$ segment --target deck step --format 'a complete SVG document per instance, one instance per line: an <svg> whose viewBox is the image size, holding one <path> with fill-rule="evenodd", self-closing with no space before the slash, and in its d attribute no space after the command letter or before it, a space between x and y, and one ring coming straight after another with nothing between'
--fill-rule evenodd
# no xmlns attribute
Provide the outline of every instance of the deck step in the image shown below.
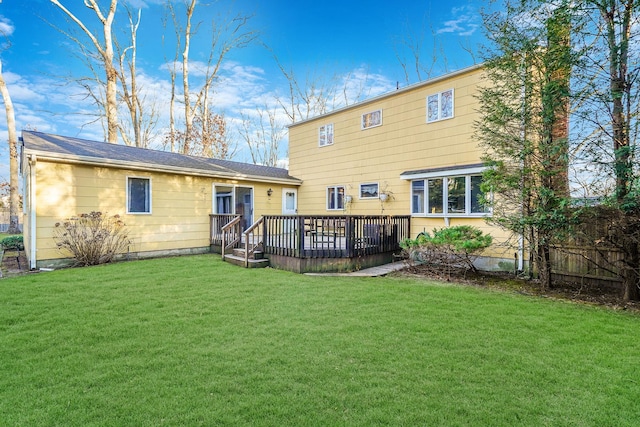
<svg viewBox="0 0 640 427"><path fill-rule="evenodd" d="M240 257L244 258L245 254L245 249L243 248L234 248L232 254L238 257ZM264 258L264 255L262 251L254 251L250 256L250 258L258 260Z"/></svg>
<svg viewBox="0 0 640 427"><path fill-rule="evenodd" d="M245 265L245 260L244 255L240 256L233 254L224 254L224 260L233 264L244 267ZM269 266L269 259L248 259L248 268L263 268Z"/></svg>

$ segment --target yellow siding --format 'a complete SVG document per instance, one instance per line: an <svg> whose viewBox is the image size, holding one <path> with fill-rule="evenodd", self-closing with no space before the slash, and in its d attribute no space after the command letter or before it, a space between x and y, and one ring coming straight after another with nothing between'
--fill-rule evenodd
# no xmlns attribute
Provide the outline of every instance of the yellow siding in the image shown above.
<svg viewBox="0 0 640 427"><path fill-rule="evenodd" d="M209 217L213 208L213 184L253 188L254 195L254 219L266 214L280 214L282 203L282 187L277 185L247 181L216 180L211 178L127 170L55 163L39 160L36 167L36 189L37 195L36 214L37 260L68 258L69 254L58 252L52 235L55 223L72 216L97 210L110 215L118 214L123 218L131 241L130 252L165 251L209 247ZM151 214L126 214L126 182L127 177L142 177L151 179ZM30 235L30 224L25 221L25 234ZM274 191L271 197L267 196L268 187Z"/></svg>
<svg viewBox="0 0 640 427"><path fill-rule="evenodd" d="M473 135L478 106L477 95L482 73L482 69L474 69L434 83L422 85L403 91L292 126L290 130L290 174L303 180L299 193L300 214L308 214L407 215L411 212L410 181L399 179L402 172L443 167L462 166L481 163L482 152ZM429 123L426 119L427 96L454 88L454 118ZM346 194L352 197L353 202L347 204L344 211L326 210L326 187L335 185L344 186ZM493 235L495 240L504 242L507 237L501 230L488 225L483 218L450 218L450 225L467 224L474 225ZM377 199L359 199L359 190L362 183L379 183L379 191L391 194L390 200L384 203ZM421 231L446 226L444 218L412 217L412 237ZM361 130L361 115L382 108L382 126ZM318 127L332 123L334 127L334 145L318 147ZM499 256L505 252L496 246L492 253Z"/></svg>
<svg viewBox="0 0 640 427"><path fill-rule="evenodd" d="M451 80L441 81L431 86L424 86L365 105L344 110L290 128L290 175L303 179L299 199L300 213L313 213L326 212L325 194L327 185L343 185L354 200L347 209L349 214L408 214L410 207L410 183L399 178L404 171L480 163L481 152L472 137L477 101L474 97L480 82L480 70L475 70ZM454 88L454 118L432 123L426 123L426 97L439 92ZM369 182L377 182L381 191L391 192L393 200L382 205L379 200L359 200L359 184ZM382 126L361 130L360 123L361 115L377 109L383 109ZM332 122L334 126L334 145L318 147L318 127Z"/></svg>

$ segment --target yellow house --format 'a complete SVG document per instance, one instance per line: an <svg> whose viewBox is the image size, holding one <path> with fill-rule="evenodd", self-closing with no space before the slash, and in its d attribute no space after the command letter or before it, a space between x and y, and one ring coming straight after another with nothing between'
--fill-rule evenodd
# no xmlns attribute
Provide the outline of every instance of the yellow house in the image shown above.
<svg viewBox="0 0 640 427"><path fill-rule="evenodd" d="M261 216L271 214L281 214L286 206L286 195L295 191L302 181L290 176L285 169L195 157L28 131L22 131L21 173L23 178L25 251L31 268L53 267L70 264L69 254L58 251L53 236L54 224L75 215L97 211L110 215L119 215L124 219L131 242L127 255L133 258L210 252L211 214L240 214L245 227Z"/></svg>
<svg viewBox="0 0 640 427"><path fill-rule="evenodd" d="M492 235L497 243L504 242L507 237L500 229L489 226L484 219L492 213L478 202L483 168L481 150L473 136L473 126L478 117L478 89L482 82L483 66L474 66L401 89L294 124L289 127L290 174L304 180L299 191L299 210L301 214L390 215L411 215L410 235L414 238L418 233L436 228L465 224L475 226ZM481 259L480 267L491 269L514 262L514 252L503 250L498 244Z"/></svg>
<svg viewBox="0 0 640 427"><path fill-rule="evenodd" d="M241 256L248 267L250 254L258 253L276 267L299 272L353 270L390 261L399 251L399 241L436 228L465 224L476 226L494 237L495 245L478 261L478 268L513 268L514 252L505 245L507 234L485 222L492 213L478 201L483 168L481 149L474 138L474 123L478 117L478 88L482 83L483 67L475 66L416 84L294 124L289 127L289 170L177 154L26 131L22 134L22 174L24 181L24 227L25 249L31 268L52 267L69 263L69 255L59 252L52 234L56 223L75 215L97 211L123 217L131 242L126 257L145 257L218 251L228 260ZM517 262L522 263L522 253L516 253Z"/></svg>

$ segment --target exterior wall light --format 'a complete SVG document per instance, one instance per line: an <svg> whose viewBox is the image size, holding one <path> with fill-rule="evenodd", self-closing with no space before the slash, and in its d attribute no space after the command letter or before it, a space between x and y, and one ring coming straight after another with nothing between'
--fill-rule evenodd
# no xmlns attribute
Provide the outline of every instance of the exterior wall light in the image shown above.
<svg viewBox="0 0 640 427"><path fill-rule="evenodd" d="M273 193L273 191L270 187L267 191L268 198L269 197L271 197Z"/></svg>

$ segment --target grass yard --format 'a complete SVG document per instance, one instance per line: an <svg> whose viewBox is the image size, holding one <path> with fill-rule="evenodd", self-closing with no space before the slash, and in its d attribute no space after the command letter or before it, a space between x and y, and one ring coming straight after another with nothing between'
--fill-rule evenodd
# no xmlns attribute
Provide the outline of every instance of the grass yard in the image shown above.
<svg viewBox="0 0 640 427"><path fill-rule="evenodd" d="M375 278L306 276L275 270L248 270L221 263L219 256L205 255L141 261L31 275L0 280L0 424L4 426L114 426L207 425L334 426L338 425L573 426L636 426L640 421L640 315L558 301L399 277Z"/></svg>

